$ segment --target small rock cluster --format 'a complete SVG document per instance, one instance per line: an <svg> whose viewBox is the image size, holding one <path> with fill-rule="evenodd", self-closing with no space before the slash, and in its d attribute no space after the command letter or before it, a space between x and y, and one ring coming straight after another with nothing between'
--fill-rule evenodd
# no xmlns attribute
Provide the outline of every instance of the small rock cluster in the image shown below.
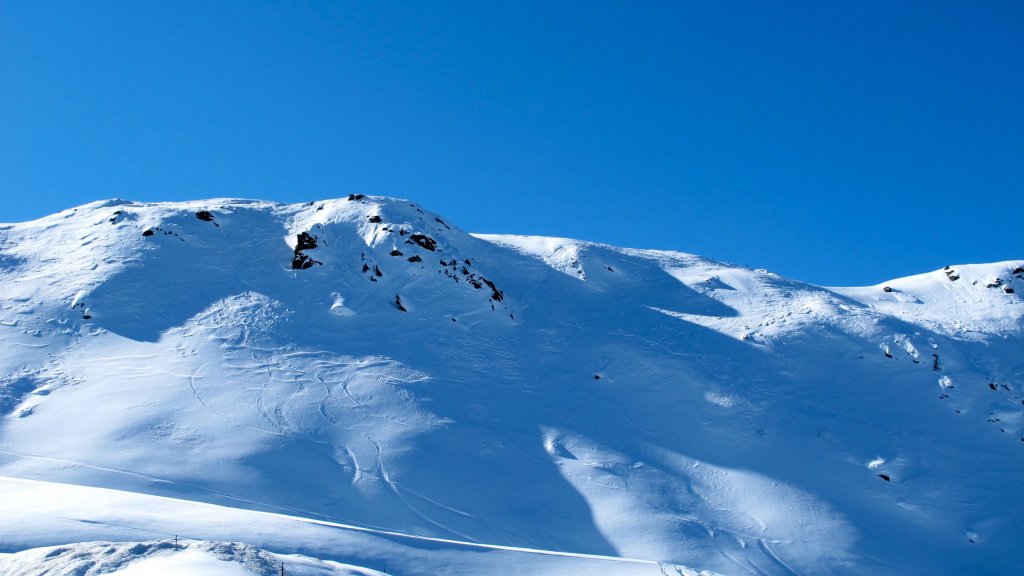
<svg viewBox="0 0 1024 576"><path fill-rule="evenodd" d="M297 242L291 263L292 269L308 269L315 265L320 265L323 263L316 260L304 253L307 250L318 248L317 238L307 232L303 232L297 235Z"/></svg>

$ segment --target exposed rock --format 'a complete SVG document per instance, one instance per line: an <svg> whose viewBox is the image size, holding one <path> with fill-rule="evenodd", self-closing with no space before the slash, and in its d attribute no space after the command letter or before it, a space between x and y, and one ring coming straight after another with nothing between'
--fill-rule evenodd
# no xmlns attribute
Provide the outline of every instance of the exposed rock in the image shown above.
<svg viewBox="0 0 1024 576"><path fill-rule="evenodd" d="M348 197L348 201L355 201L364 199L364 195L362 194L350 194Z"/></svg>
<svg viewBox="0 0 1024 576"><path fill-rule="evenodd" d="M313 267L311 266L322 264L322 263L313 259L305 254L297 253L293 256L292 265L292 269L307 269Z"/></svg>
<svg viewBox="0 0 1024 576"><path fill-rule="evenodd" d="M995 279L995 280L986 284L986 288L996 288L1002 286L1002 280L998 278Z"/></svg>
<svg viewBox="0 0 1024 576"><path fill-rule="evenodd" d="M392 256L394 256L396 257L405 255L399 250L395 249L390 252L391 257Z"/></svg>
<svg viewBox="0 0 1024 576"><path fill-rule="evenodd" d="M297 244L295 249L297 252L317 248L318 246L317 239L307 232L303 232L297 235Z"/></svg>
<svg viewBox="0 0 1024 576"><path fill-rule="evenodd" d="M1013 294L1014 292L1014 288L1008 286L1004 286L1003 289L1004 292L1008 294Z"/></svg>
<svg viewBox="0 0 1024 576"><path fill-rule="evenodd" d="M297 235L297 241L292 262L292 269L306 269L310 268L314 265L318 265L323 263L313 259L302 252L306 250L318 248L317 239L307 232L303 232Z"/></svg>
<svg viewBox="0 0 1024 576"><path fill-rule="evenodd" d="M449 225L447 225L444 221L439 218L436 217L435 219L438 223L442 224L445 228L449 230L451 229Z"/></svg>
<svg viewBox="0 0 1024 576"><path fill-rule="evenodd" d="M418 255L414 255L407 260L410 262L422 262L422 258Z"/></svg>
<svg viewBox="0 0 1024 576"><path fill-rule="evenodd" d="M420 246L430 251L436 251L437 242L430 237L423 234L412 234L410 237L411 240Z"/></svg>
<svg viewBox="0 0 1024 576"><path fill-rule="evenodd" d="M890 476L886 474L882 473L883 474L878 474L878 478L879 477L888 482L891 480Z"/></svg>
<svg viewBox="0 0 1024 576"><path fill-rule="evenodd" d="M893 288L892 288L888 286L884 286L882 291L888 293L893 292Z"/></svg>
<svg viewBox="0 0 1024 576"><path fill-rule="evenodd" d="M503 292L497 288L493 282L485 278L480 277L480 280L490 288L492 289L492 294L491 298L496 301L503 301Z"/></svg>
<svg viewBox="0 0 1024 576"><path fill-rule="evenodd" d="M152 236L154 235L154 231L150 229L146 229L142 234L142 236L147 237Z"/></svg>
<svg viewBox="0 0 1024 576"><path fill-rule="evenodd" d="M381 223L382 221L381 216L379 215L372 215L368 217L368 222L373 223Z"/></svg>
<svg viewBox="0 0 1024 576"><path fill-rule="evenodd" d="M379 266L375 265L374 268L374 272L377 277L382 277L383 275L382 271L380 270Z"/></svg>
<svg viewBox="0 0 1024 576"><path fill-rule="evenodd" d="M403 305L401 300L400 295L396 294L394 302L395 307L401 311L403 312L407 312L407 310Z"/></svg>
<svg viewBox="0 0 1024 576"><path fill-rule="evenodd" d="M203 210L195 212L196 218L202 221L211 222L215 219L214 218L211 212Z"/></svg>

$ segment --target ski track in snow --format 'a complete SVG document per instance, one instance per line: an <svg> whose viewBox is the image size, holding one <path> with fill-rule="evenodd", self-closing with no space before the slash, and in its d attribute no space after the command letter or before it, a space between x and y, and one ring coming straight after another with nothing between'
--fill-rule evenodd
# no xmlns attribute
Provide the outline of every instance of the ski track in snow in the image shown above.
<svg viewBox="0 0 1024 576"><path fill-rule="evenodd" d="M155 483L173 485L179 485L186 488L203 492L235 501L255 506L285 511L308 516L321 516L309 511L276 505L247 498L233 494L195 485L111 467L68 458L59 458L16 452L0 449L0 454L21 458L66 464L106 472L138 478Z"/></svg>
<svg viewBox="0 0 1024 576"><path fill-rule="evenodd" d="M437 543L482 550L497 550L521 553L597 560L618 563L628 563L652 565L659 565L658 561L615 556L609 556L500 545L423 536L360 526L313 518L247 509L244 512L255 517L268 517L350 531L360 532L415 541ZM226 508L224 506L158 496L129 492L130 496L200 507L206 507L214 510ZM0 476L0 481L7 482L45 484L55 484L32 480ZM174 534L152 532L154 535L174 536ZM89 522L85 520L62 518L67 521ZM118 526L123 528L135 529L129 526Z"/></svg>

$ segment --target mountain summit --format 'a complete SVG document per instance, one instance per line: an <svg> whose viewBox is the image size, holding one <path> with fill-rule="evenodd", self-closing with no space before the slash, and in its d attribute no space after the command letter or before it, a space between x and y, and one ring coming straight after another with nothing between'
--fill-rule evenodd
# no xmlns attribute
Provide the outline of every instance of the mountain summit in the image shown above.
<svg viewBox="0 0 1024 576"><path fill-rule="evenodd" d="M178 535L199 541L239 541L284 555L301 554L394 574L479 573L774 574L1014 573L1024 570L1019 540L1024 526L1024 326L1024 261L962 265L868 287L826 288L685 253L621 248L569 239L468 234L442 216L406 200L353 195L342 199L287 205L254 200L220 199L181 203L95 202L31 222L0 225L0 509L0 553L94 541L151 541ZM52 557L31 550L0 559L0 567ZM206 542L191 549L223 555L224 545ZM269 552L245 552L275 570ZM138 544L148 557L166 545ZM309 570L332 570L305 558ZM81 548L101 557L102 545Z"/></svg>

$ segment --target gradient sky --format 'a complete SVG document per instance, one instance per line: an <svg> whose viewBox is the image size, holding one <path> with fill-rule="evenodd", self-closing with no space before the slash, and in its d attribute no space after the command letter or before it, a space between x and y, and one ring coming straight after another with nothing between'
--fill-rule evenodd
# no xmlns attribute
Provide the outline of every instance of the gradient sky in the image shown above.
<svg viewBox="0 0 1024 576"><path fill-rule="evenodd" d="M152 201L237 196L300 202L357 193L412 198L470 231L568 236L634 247L681 250L828 285L870 284L951 264L1024 258L1024 2L729 2L258 2L54 2L0 0L0 221L23 221L104 197Z"/></svg>

